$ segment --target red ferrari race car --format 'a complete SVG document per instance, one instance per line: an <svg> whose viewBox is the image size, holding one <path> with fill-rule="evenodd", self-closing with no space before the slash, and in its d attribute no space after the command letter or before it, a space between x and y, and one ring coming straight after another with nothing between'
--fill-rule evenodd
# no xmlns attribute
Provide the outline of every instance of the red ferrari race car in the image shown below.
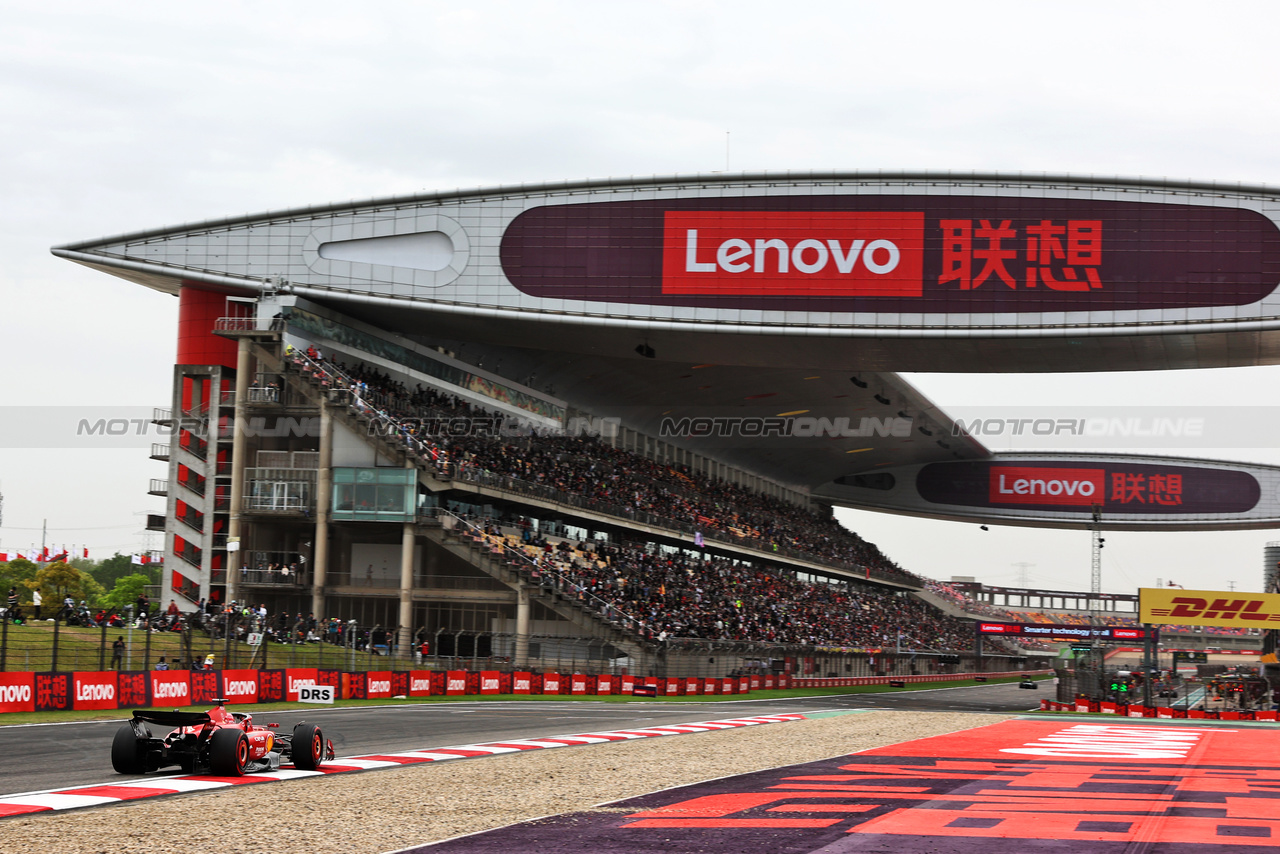
<svg viewBox="0 0 1280 854"><path fill-rule="evenodd" d="M250 714L225 711L225 699L215 699L216 707L206 712L173 711L145 709L134 710L132 719L117 731L112 743L111 756L113 768L122 774L142 774L175 764L187 773L209 772L221 776L233 776L279 769L282 763L292 762L294 768L315 771L323 762L334 758L333 743L324 738L319 726L299 722L288 735L274 732L280 724L254 725ZM154 736L148 724L176 728L163 737Z"/></svg>

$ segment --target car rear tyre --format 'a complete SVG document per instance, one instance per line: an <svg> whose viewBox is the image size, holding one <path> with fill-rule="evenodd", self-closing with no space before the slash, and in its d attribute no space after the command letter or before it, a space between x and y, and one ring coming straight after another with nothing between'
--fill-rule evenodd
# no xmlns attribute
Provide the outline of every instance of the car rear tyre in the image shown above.
<svg viewBox="0 0 1280 854"><path fill-rule="evenodd" d="M113 739L111 751L112 764L115 771L122 774L141 774L146 772L146 752L145 743L137 738L130 724L124 724L117 731Z"/></svg>
<svg viewBox="0 0 1280 854"><path fill-rule="evenodd" d="M249 742L244 732L238 729L222 729L213 733L210 740L209 751L210 768L215 775L224 776L243 776L249 757Z"/></svg>
<svg viewBox="0 0 1280 854"><path fill-rule="evenodd" d="M322 731L318 726L306 724L297 724L294 729L291 744L292 758L295 768L302 770L317 770L324 760L324 751L325 745Z"/></svg>

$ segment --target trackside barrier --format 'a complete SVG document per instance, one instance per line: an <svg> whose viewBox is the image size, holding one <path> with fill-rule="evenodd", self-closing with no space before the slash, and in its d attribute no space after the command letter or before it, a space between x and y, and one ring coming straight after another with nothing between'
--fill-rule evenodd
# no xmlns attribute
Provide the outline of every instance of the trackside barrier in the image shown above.
<svg viewBox="0 0 1280 854"><path fill-rule="evenodd" d="M313 668L146 671L0 672L0 713L71 710L109 710L150 706L165 708L208 705L221 696L230 704L296 701L300 686L329 685L344 699L512 694L659 696L733 695L777 688L813 688L900 683L917 683L969 677L964 674L917 676L831 678L794 678L787 673L731 677L645 677L609 675L454 670L370 671L350 672ZM1084 705L1058 704L1062 710L1091 710L1088 701ZM1276 720L1275 713L1258 713L1257 717L1236 719ZM1026 672L984 674L988 676L1026 675Z"/></svg>
<svg viewBox="0 0 1280 854"><path fill-rule="evenodd" d="M1158 706L1147 706L1136 704L1117 704L1080 698L1073 702L1060 702L1042 699L1040 703L1040 711L1114 714L1137 718L1180 719L1207 719L1261 721L1275 722L1280 721L1280 710L1224 710L1182 709Z"/></svg>

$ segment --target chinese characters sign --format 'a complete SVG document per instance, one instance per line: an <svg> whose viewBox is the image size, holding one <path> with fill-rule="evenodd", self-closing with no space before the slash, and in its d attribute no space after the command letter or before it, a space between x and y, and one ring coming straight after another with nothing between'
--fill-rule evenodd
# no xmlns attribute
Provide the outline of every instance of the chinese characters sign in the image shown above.
<svg viewBox="0 0 1280 854"><path fill-rule="evenodd" d="M1000 220L996 226L990 220L979 220L975 229L974 220L943 220L938 224L943 233L943 270L938 282L958 282L961 290L974 290L989 281L1015 289L1019 287L1034 288L1040 285L1058 291L1085 291L1102 288L1099 271L1102 260L1102 240L1103 224L1101 220L1069 220L1064 223L1045 220L1024 227L1021 236L1010 220ZM1016 244L1021 240L1024 248L1020 250Z"/></svg>
<svg viewBox="0 0 1280 854"><path fill-rule="evenodd" d="M1245 471L1212 468L1108 461L1088 464L1061 463L1029 465L1013 463L971 462L938 463L925 466L917 475L916 486L920 496L930 503L980 507L1003 507L1090 513L1096 505L1104 514L1175 514L1242 513L1255 508L1262 494L1258 480Z"/></svg>
<svg viewBox="0 0 1280 854"><path fill-rule="evenodd" d="M540 206L518 215L503 233L500 256L504 273L516 288L534 297L634 304L825 312L977 314L1132 310L1245 305L1259 301L1280 284L1280 230L1262 214L1238 208L1058 198L961 195L810 195L669 199Z"/></svg>

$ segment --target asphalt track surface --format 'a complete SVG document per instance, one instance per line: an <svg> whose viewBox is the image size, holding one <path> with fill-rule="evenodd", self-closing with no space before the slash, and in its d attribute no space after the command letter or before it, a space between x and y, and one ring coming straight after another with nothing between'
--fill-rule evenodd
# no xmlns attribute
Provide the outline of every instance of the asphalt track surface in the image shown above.
<svg viewBox="0 0 1280 854"><path fill-rule="evenodd" d="M238 708L254 714L254 723L279 722L285 732L303 718L320 725L339 757L524 738L552 737L560 734L645 727L738 716L872 709L1014 713L1038 707L1038 698L1052 690L1044 682L1037 692L1018 688L1015 682L973 687L786 699L680 703L639 699L629 703L579 701L520 701L452 702L253 713L252 706ZM139 778L115 773L110 764L110 740L128 716L109 721L0 727L0 796Z"/></svg>

